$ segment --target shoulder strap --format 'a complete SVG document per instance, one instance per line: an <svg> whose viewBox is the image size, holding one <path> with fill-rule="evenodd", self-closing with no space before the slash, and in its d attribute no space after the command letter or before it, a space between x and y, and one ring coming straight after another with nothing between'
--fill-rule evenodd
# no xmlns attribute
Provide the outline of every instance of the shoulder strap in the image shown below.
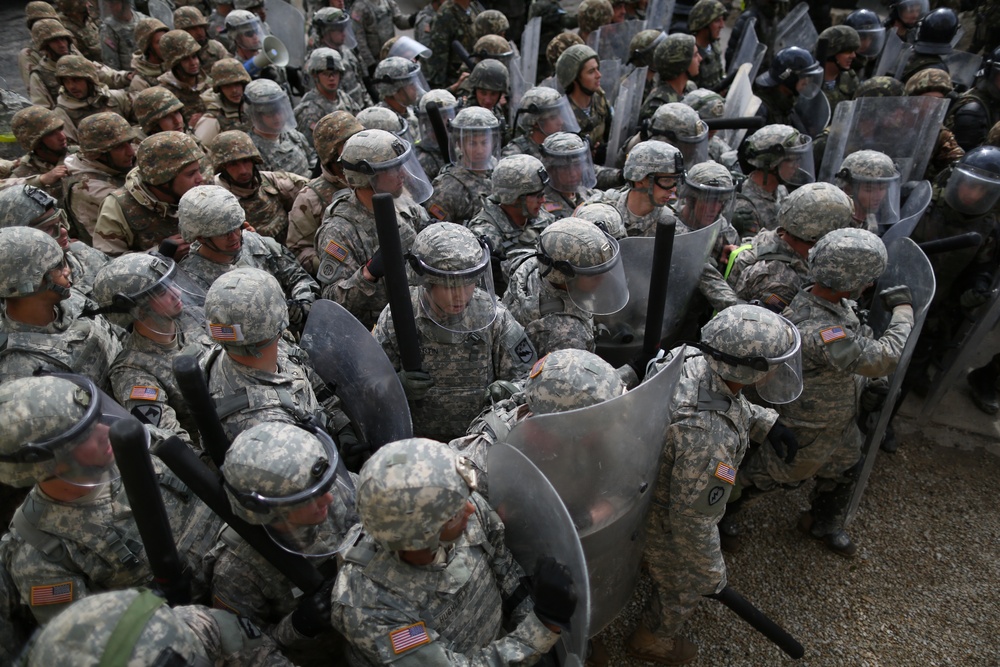
<svg viewBox="0 0 1000 667"><path fill-rule="evenodd" d="M69 559L65 546L58 538L39 529L36 524L41 515L40 509L29 499L16 510L12 520L12 525L22 539L42 554L45 559L51 562L60 564L70 570L76 571L76 568Z"/></svg>

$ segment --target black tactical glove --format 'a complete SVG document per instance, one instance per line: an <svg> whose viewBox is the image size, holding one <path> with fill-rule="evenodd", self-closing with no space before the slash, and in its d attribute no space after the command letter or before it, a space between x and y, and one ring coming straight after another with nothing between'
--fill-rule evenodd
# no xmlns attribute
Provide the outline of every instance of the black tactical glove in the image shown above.
<svg viewBox="0 0 1000 667"><path fill-rule="evenodd" d="M304 96L306 92L303 81L301 68L286 66L285 68L287 80L292 91L296 96L300 97Z"/></svg>
<svg viewBox="0 0 1000 667"><path fill-rule="evenodd" d="M868 382L861 394L859 401L859 405L862 411L869 412L874 412L882 409L885 403L888 394L889 388L888 382L882 378L878 378Z"/></svg>
<svg viewBox="0 0 1000 667"><path fill-rule="evenodd" d="M488 404L493 404L512 397L519 393L521 389L518 385L512 382L504 380L497 380L488 385L484 393L484 402Z"/></svg>
<svg viewBox="0 0 1000 667"><path fill-rule="evenodd" d="M892 311L895 307L905 305L912 305L912 296L911 291L907 285L899 285L886 288L878 294L883 304L887 310Z"/></svg>
<svg viewBox="0 0 1000 667"><path fill-rule="evenodd" d="M330 579L318 590L300 600L297 607L291 614L291 622L294 629L299 633L307 637L313 637L325 631L332 629L331 614L332 601L331 594L335 579Z"/></svg>
<svg viewBox="0 0 1000 667"><path fill-rule="evenodd" d="M311 303L304 300L287 300L290 326L298 328L303 327L307 318L311 307Z"/></svg>
<svg viewBox="0 0 1000 667"><path fill-rule="evenodd" d="M960 295L960 304L962 308L969 309L974 309L987 303L992 295L992 276L987 273L980 273L975 279L972 286Z"/></svg>
<svg viewBox="0 0 1000 667"><path fill-rule="evenodd" d="M418 15L418 13L414 12L407 17L407 22L410 28L414 28L416 20Z"/></svg>
<svg viewBox="0 0 1000 667"><path fill-rule="evenodd" d="M751 208L743 206L734 210L731 221L732 226L739 232L741 237L748 236L756 233L758 226L758 221L755 213Z"/></svg>
<svg viewBox="0 0 1000 667"><path fill-rule="evenodd" d="M381 248L378 248L366 264L366 267L369 273L377 280L385 276L385 269Z"/></svg>
<svg viewBox="0 0 1000 667"><path fill-rule="evenodd" d="M543 623L554 625L567 630L577 605L577 595L575 586L568 568L551 557L545 556L537 561L534 574L531 579L531 590L535 605L534 613Z"/></svg>
<svg viewBox="0 0 1000 667"><path fill-rule="evenodd" d="M417 401L423 399L429 391L435 384L434 380L428 373L421 371L412 371L400 370L397 374L404 389L407 399L413 401Z"/></svg>
<svg viewBox="0 0 1000 667"><path fill-rule="evenodd" d="M767 435L767 439L779 457L783 458L786 464L793 464L800 446L793 432L787 427L779 422L775 422L772 428Z"/></svg>
<svg viewBox="0 0 1000 667"><path fill-rule="evenodd" d="M353 472L359 471L363 464L372 453L370 447L364 442L360 440L355 433L352 426L348 424L336 434L336 438L339 451L342 458L347 469Z"/></svg>

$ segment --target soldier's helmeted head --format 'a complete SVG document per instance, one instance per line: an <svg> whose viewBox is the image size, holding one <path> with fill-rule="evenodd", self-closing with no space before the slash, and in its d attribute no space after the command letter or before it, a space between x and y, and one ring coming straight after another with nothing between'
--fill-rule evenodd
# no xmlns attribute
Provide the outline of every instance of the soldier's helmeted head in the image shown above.
<svg viewBox="0 0 1000 667"><path fill-rule="evenodd" d="M124 328L135 322L140 322L154 334L171 335L177 333L176 324L187 306L191 307L203 301L204 294L197 294L182 289L173 281L177 271L175 263L170 259L144 253L130 253L113 259L99 270L95 278L92 297L99 305L101 313L111 322Z"/></svg>
<svg viewBox="0 0 1000 667"><path fill-rule="evenodd" d="M892 77L886 76L875 76L861 83L855 93L855 99L870 97L874 98L891 97L900 97L905 95L904 83Z"/></svg>
<svg viewBox="0 0 1000 667"><path fill-rule="evenodd" d="M62 56L69 54L73 39L72 33L57 19L40 19L34 23L31 29L32 44L36 50L42 53L51 60L56 61Z"/></svg>
<svg viewBox="0 0 1000 667"><path fill-rule="evenodd" d="M213 83L213 90L223 98L232 104L242 105L245 86L252 80L240 61L233 58L223 58L212 65L210 72Z"/></svg>
<svg viewBox="0 0 1000 667"><path fill-rule="evenodd" d="M325 169L343 179L343 174L339 161L344 144L352 136L365 129L357 119L347 111L339 110L325 116L318 122L313 130L313 142L321 163Z"/></svg>
<svg viewBox="0 0 1000 667"><path fill-rule="evenodd" d="M842 292L857 296L860 292L869 287L881 276L887 266L888 258L884 244L878 236L864 229L845 228L832 231L819 240L809 252L808 261L810 273L817 284L836 292Z"/></svg>
<svg viewBox="0 0 1000 667"><path fill-rule="evenodd" d="M886 29L878 15L869 9L857 9L849 14L844 20L844 25L851 27L859 34L859 44L856 50L859 57L874 58L880 54L884 45L886 37Z"/></svg>
<svg viewBox="0 0 1000 667"><path fill-rule="evenodd" d="M205 155L193 138L183 132L169 131L158 133L145 139L139 146L136 154L138 171L143 182L169 194L177 200L190 188L201 184L202 180L200 161Z"/></svg>
<svg viewBox="0 0 1000 667"><path fill-rule="evenodd" d="M599 28L612 22L614 11L612 4L609 0L584 0L579 4L577 16L580 32L589 34Z"/></svg>
<svg viewBox="0 0 1000 667"><path fill-rule="evenodd" d="M506 37L506 33L510 26L509 20L503 13L494 9L487 9L476 16L473 22L473 33L476 40L485 35L489 34Z"/></svg>
<svg viewBox="0 0 1000 667"><path fill-rule="evenodd" d="M258 178L258 168L263 165L263 160L257 148L250 137L244 132L240 130L230 130L221 133L209 141L206 147L208 151L214 172L230 183L243 187L251 187Z"/></svg>
<svg viewBox="0 0 1000 667"><path fill-rule="evenodd" d="M928 0L898 0L891 3L889 7L889 13L886 24L892 26L897 23L907 30L913 29L923 15L927 14L929 10L929 5Z"/></svg>
<svg viewBox="0 0 1000 667"><path fill-rule="evenodd" d="M693 229L703 228L713 223L726 212L733 200L735 186L730 170L711 160L696 165L687 170L684 182L677 191L682 207L678 215L685 224Z"/></svg>
<svg viewBox="0 0 1000 667"><path fill-rule="evenodd" d="M389 132L377 129L366 129L348 138L341 153L340 163L349 186L357 192L368 194L387 193L398 199L405 191L414 201L420 203L427 200L432 192L430 184L409 142Z"/></svg>
<svg viewBox="0 0 1000 667"><path fill-rule="evenodd" d="M629 296L618 243L612 236L590 221L574 217L568 217L553 223L544 229L539 237L537 259L541 276L554 284L565 288L573 304L588 314L607 315L620 311L626 304Z"/></svg>
<svg viewBox="0 0 1000 667"><path fill-rule="evenodd" d="M836 174L836 184L850 196L854 205L854 216L856 220L865 220L868 215L875 215L879 226L887 226L899 221L899 203L900 173L894 161L886 154L872 150L859 150L846 156Z"/></svg>
<svg viewBox="0 0 1000 667"><path fill-rule="evenodd" d="M1000 99L1000 46L997 46L993 51L985 56L981 64L981 68L977 73L974 86L996 99Z"/></svg>
<svg viewBox="0 0 1000 667"><path fill-rule="evenodd" d="M380 96L384 99L391 97L402 106L413 106L428 89L423 73L419 64L401 57L392 56L379 62L376 67L373 79Z"/></svg>
<svg viewBox="0 0 1000 667"><path fill-rule="evenodd" d="M61 85L61 92L76 100L85 100L94 95L101 86L96 65L81 55L70 54L60 58L56 66L56 76Z"/></svg>
<svg viewBox="0 0 1000 667"><path fill-rule="evenodd" d="M135 52L143 55L147 60L151 60L150 56L154 56L153 62L162 61L163 57L160 46L163 36L171 29L158 19L149 17L140 20L135 29Z"/></svg>
<svg viewBox="0 0 1000 667"><path fill-rule="evenodd" d="M931 54L940 55L952 53L952 43L960 26L958 16L954 10L948 7L941 7L922 17L917 26L914 50L916 54Z"/></svg>
<svg viewBox="0 0 1000 667"><path fill-rule="evenodd" d="M262 47L264 38L266 35L260 18L250 11L239 9L235 9L226 15L225 20L226 34L231 36L234 45L245 53L252 54L258 52Z"/></svg>
<svg viewBox="0 0 1000 667"><path fill-rule="evenodd" d="M522 97L515 119L517 129L539 143L547 136L556 132L578 132L580 128L567 99L557 91L546 87L535 87L527 90Z"/></svg>
<svg viewBox="0 0 1000 667"><path fill-rule="evenodd" d="M971 216L985 215L995 207L1000 196L1000 148L992 146L980 146L966 153L958 162L951 166L951 172L948 176L945 187L944 199L948 206L962 215Z"/></svg>
<svg viewBox="0 0 1000 667"><path fill-rule="evenodd" d="M624 394L627 388L615 368L595 354L583 350L565 349L552 352L538 360L532 368L524 385L526 402L533 415L556 413L583 408L616 398Z"/></svg>
<svg viewBox="0 0 1000 667"><path fill-rule="evenodd" d="M473 91L477 105L491 109L499 103L501 96L509 92L509 71L505 64L493 59L485 59L476 64L466 82Z"/></svg>
<svg viewBox="0 0 1000 667"><path fill-rule="evenodd" d="M664 141L648 140L636 144L627 154L623 170L623 177L633 190L646 193L653 207L662 207L670 201L678 185L683 182L684 170L683 156L680 150Z"/></svg>
<svg viewBox="0 0 1000 667"><path fill-rule="evenodd" d="M390 133L412 144L409 124L407 120L391 109L380 106L372 106L361 110L357 115L357 120L367 130L382 130Z"/></svg>
<svg viewBox="0 0 1000 667"><path fill-rule="evenodd" d="M506 38L492 34L488 34L477 39L470 54L474 62L480 62L487 59L495 59L510 67L515 53L510 42Z"/></svg>
<svg viewBox="0 0 1000 667"><path fill-rule="evenodd" d="M725 23L725 19L727 15L726 7L718 0L699 0L692 8L688 16L688 32L696 36L703 30L708 30L708 36L710 41L718 40Z"/></svg>
<svg viewBox="0 0 1000 667"><path fill-rule="evenodd" d="M266 79L256 79L245 86L244 96L245 106L254 130L262 135L277 135L296 128L296 121L287 92L276 82Z"/></svg>
<svg viewBox="0 0 1000 667"><path fill-rule="evenodd" d="M813 179L812 139L789 125L773 124L762 128L747 138L742 147L744 156L751 166L767 173L768 177L775 175L780 183L800 185Z"/></svg>
<svg viewBox="0 0 1000 667"><path fill-rule="evenodd" d="M566 49L560 56L556 64L556 77L560 87L568 94L577 88L586 94L591 96L599 90L601 78L599 57L596 51L586 45L573 45Z"/></svg>
<svg viewBox="0 0 1000 667"><path fill-rule="evenodd" d="M378 450L361 468L357 486L357 505L364 531L384 548L393 551L436 550L442 539L451 541L458 538L464 530L471 511L469 497L476 487L475 471L471 462L453 451L445 444L425 438L412 438L387 444Z"/></svg>
<svg viewBox="0 0 1000 667"><path fill-rule="evenodd" d="M354 487L333 441L323 430L313 427L308 429L292 424L272 422L255 425L237 435L227 452L223 467L224 487L233 513L248 523L263 526L271 539L287 551L313 557L332 555L343 548L350 529L358 523Z"/></svg>
<svg viewBox="0 0 1000 667"><path fill-rule="evenodd" d="M331 7L323 7L316 12L313 17L313 25L320 37L320 41L326 46L336 49L345 48L352 49L358 45L353 32L352 22L349 14L345 12L343 8Z"/></svg>
<svg viewBox="0 0 1000 667"><path fill-rule="evenodd" d="M669 143L680 150L687 168L708 160L708 125L700 119L696 111L686 104L680 103L666 103L657 108L646 126L647 137Z"/></svg>
<svg viewBox="0 0 1000 667"><path fill-rule="evenodd" d="M617 240L627 237L627 231L621 214L616 207L610 204L601 202L585 202L579 205L573 213L574 217L592 222L602 230Z"/></svg>
<svg viewBox="0 0 1000 667"><path fill-rule="evenodd" d="M54 111L38 105L32 105L16 112L11 119L11 130L21 147L30 154L39 150L46 155L60 157L64 156L67 151L67 139L63 131L64 121L57 116Z"/></svg>
<svg viewBox="0 0 1000 667"><path fill-rule="evenodd" d="M929 68L920 71L910 77L904 88L906 96L928 96L942 98L950 95L953 91L953 84L950 74L946 71L933 68Z"/></svg>
<svg viewBox="0 0 1000 667"><path fill-rule="evenodd" d="M417 118L420 138L419 147L425 150L439 151L437 140L428 111L428 105L432 103L436 104L442 121L446 126L454 119L458 109L458 101L450 91L443 89L433 89L424 94L420 99L414 111Z"/></svg>
<svg viewBox="0 0 1000 667"><path fill-rule="evenodd" d="M248 268L236 268L222 275L210 287L205 299L205 315L208 325L210 338L221 345L229 355L260 358L263 350L276 343L289 323L288 308L284 292L275 277L263 270Z"/></svg>
<svg viewBox="0 0 1000 667"><path fill-rule="evenodd" d="M184 121L182 111L184 104L167 88L160 86L153 86L142 91L134 98L133 109L137 122L147 135L151 135L161 131L184 131Z"/></svg>
<svg viewBox="0 0 1000 667"><path fill-rule="evenodd" d="M178 204L178 228L183 239L190 244L197 242L222 255L234 258L240 254L242 247L242 232L246 219L246 214L235 194L221 187L214 185L201 185L187 191Z"/></svg>
<svg viewBox="0 0 1000 667"><path fill-rule="evenodd" d="M175 8L173 15L174 23L174 28L178 30L183 30L189 33L201 47L207 46L209 39L207 29L209 23L198 7L192 5Z"/></svg>
<svg viewBox="0 0 1000 667"><path fill-rule="evenodd" d="M755 385L758 394L766 401L777 404L787 403L796 399L802 391L801 340L797 328L786 319L762 306L739 304L723 310L702 327L700 348L704 354L709 367L724 380L744 386Z"/></svg>
<svg viewBox="0 0 1000 667"><path fill-rule="evenodd" d="M15 227L30 227L41 231L55 239L63 251L69 248L68 222L64 213L58 206L57 200L44 190L30 185L14 185L0 191L0 228Z"/></svg>
<svg viewBox="0 0 1000 667"><path fill-rule="evenodd" d="M198 57L201 47L191 34L183 30L171 30L164 35L160 41L160 48L164 62L165 69L170 71L179 77L197 77L201 72L201 65Z"/></svg>
<svg viewBox="0 0 1000 667"><path fill-rule="evenodd" d="M491 176L491 199L502 206L515 208L527 219L532 219L538 216L544 201L544 188L549 182L549 177L541 161L529 155L521 154L501 158Z"/></svg>
<svg viewBox="0 0 1000 667"><path fill-rule="evenodd" d="M692 108L698 114L699 118L706 121L712 119L722 118L724 114L725 100L720 94L708 89L700 88L686 94L682 100L682 103Z"/></svg>
<svg viewBox="0 0 1000 667"><path fill-rule="evenodd" d="M585 44L584 40L576 33L572 32L561 32L553 37L547 46L545 51L546 59L550 66L554 69L559 57L566 49L575 44Z"/></svg>
<svg viewBox="0 0 1000 667"><path fill-rule="evenodd" d="M701 58L693 36L688 34L680 33L675 33L670 35L655 48L654 55L654 67L662 80L667 81L675 79L685 74L692 78L699 74Z"/></svg>
<svg viewBox="0 0 1000 667"><path fill-rule="evenodd" d="M832 231L851 226L854 207L851 198L839 188L829 183L821 182L807 184L797 189L782 201L778 211L777 221L778 229L787 232L806 245L811 245Z"/></svg>
<svg viewBox="0 0 1000 667"><path fill-rule="evenodd" d="M136 152L133 143L137 138L137 134L128 121L119 114L112 112L100 112L83 119L78 126L78 135L80 152L83 157L97 161L121 174L125 174L136 165Z"/></svg>
<svg viewBox="0 0 1000 667"><path fill-rule="evenodd" d="M63 249L57 240L43 231L31 227L17 226L0 229L0 300L44 295L55 303L70 296L71 283Z"/></svg>
<svg viewBox="0 0 1000 667"><path fill-rule="evenodd" d="M596 185L596 176L589 141L576 134L560 132L547 136L541 145L542 162L550 178L550 184L557 192L585 195Z"/></svg>
<svg viewBox="0 0 1000 667"><path fill-rule="evenodd" d="M339 52L334 49L326 47L320 47L313 51L306 62L306 71L312 76L317 90L325 95L335 95L340 86L341 77L345 71L345 65Z"/></svg>
<svg viewBox="0 0 1000 667"><path fill-rule="evenodd" d="M628 63L637 67L648 67L650 71L654 71L654 57L656 48L667 36L664 31L657 29L649 29L638 32L631 40L629 46L629 54Z"/></svg>
<svg viewBox="0 0 1000 667"><path fill-rule="evenodd" d="M820 34L818 39L827 45L826 61L835 63L840 72L849 71L861 45L860 38L856 30L848 25L838 25L826 28Z"/></svg>
<svg viewBox="0 0 1000 667"><path fill-rule="evenodd" d="M452 164L460 165L475 171L491 171L499 163L501 152L501 128L499 119L490 110L480 107L468 107L460 111L449 123L449 152Z"/></svg>
<svg viewBox="0 0 1000 667"><path fill-rule="evenodd" d="M797 46L788 46L777 53L769 66L768 70L757 78L756 84L763 87L771 87L782 86L793 94L806 98L815 97L820 91L824 76L824 72L822 66L809 51Z"/></svg>
<svg viewBox="0 0 1000 667"><path fill-rule="evenodd" d="M25 5L25 15L26 27L30 30L36 21L43 19L60 19L54 7L50 4L41 0L33 0Z"/></svg>

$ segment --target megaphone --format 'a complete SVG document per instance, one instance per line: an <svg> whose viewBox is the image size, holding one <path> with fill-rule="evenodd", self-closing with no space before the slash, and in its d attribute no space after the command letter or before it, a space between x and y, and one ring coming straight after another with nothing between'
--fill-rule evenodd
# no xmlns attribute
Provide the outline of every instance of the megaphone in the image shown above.
<svg viewBox="0 0 1000 667"><path fill-rule="evenodd" d="M244 61L243 66L251 77L257 76L263 69L271 65L279 67L284 67L289 62L289 54L287 49L279 39L273 36L266 36L263 41L263 47L260 53L259 53L252 58Z"/></svg>

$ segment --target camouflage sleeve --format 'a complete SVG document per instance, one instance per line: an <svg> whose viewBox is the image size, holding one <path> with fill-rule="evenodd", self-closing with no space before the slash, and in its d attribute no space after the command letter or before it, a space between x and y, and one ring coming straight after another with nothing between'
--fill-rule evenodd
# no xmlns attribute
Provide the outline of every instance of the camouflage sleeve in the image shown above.
<svg viewBox="0 0 1000 667"><path fill-rule="evenodd" d="M898 307L893 310L889 325L880 338L875 339L853 333L845 327L830 327L810 332L814 344L822 350L828 363L836 368L867 377L881 377L893 372L898 364L902 351L914 323L913 310L909 307Z"/></svg>
<svg viewBox="0 0 1000 667"><path fill-rule="evenodd" d="M749 437L751 441L759 443L765 442L767 435L779 417L778 413L773 409L760 406L747 400L746 405L751 414L750 419L750 426Z"/></svg>
<svg viewBox="0 0 1000 667"><path fill-rule="evenodd" d="M699 290L717 312L728 307L742 302L733 289L726 281L718 270L711 263L715 260L710 259L703 267L699 280Z"/></svg>
<svg viewBox="0 0 1000 667"><path fill-rule="evenodd" d="M288 216L289 224L286 240L286 245L296 257L298 261L311 275L315 275L318 269L319 263L315 248L315 239L323 213L323 203L313 189L309 187L303 187L299 192L294 201Z"/></svg>
<svg viewBox="0 0 1000 667"><path fill-rule="evenodd" d="M506 600L515 595L520 595L525 592L521 580L525 573L521 566L514 558L505 542L505 530L503 522L482 496L477 493L473 493L471 499L476 508L476 514L493 548L493 552L490 558L490 564L503 599Z"/></svg>
<svg viewBox="0 0 1000 667"><path fill-rule="evenodd" d="M276 277L290 299L312 303L316 299L320 291L320 286L297 261L289 250L270 237L261 237L269 252L267 261L268 271Z"/></svg>
<svg viewBox="0 0 1000 667"><path fill-rule="evenodd" d="M446 81L449 59L454 31L452 24L454 19L446 13L439 13L432 24L430 40L431 55L427 61L427 70L426 75L431 86L442 88L447 86L450 82Z"/></svg>
<svg viewBox="0 0 1000 667"><path fill-rule="evenodd" d="M112 257L116 257L129 252L134 239L133 233L117 200L112 197L108 197L101 203L94 230L93 247Z"/></svg>
<svg viewBox="0 0 1000 667"><path fill-rule="evenodd" d="M268 634L274 621L271 617L271 601L268 594L268 581L260 577L260 572L227 548L222 548L219 552L212 572L212 604L216 608L225 610L246 618L259 626Z"/></svg>
<svg viewBox="0 0 1000 667"><path fill-rule="evenodd" d="M124 64L125 66L131 63L120 63L118 43L118 38L114 31L105 23L102 23L100 27L101 51L103 64L113 69L118 70L122 69Z"/></svg>
<svg viewBox="0 0 1000 667"><path fill-rule="evenodd" d="M294 110L297 126L297 130L306 138L310 145L313 144L313 129L324 114L316 105L309 103L300 103Z"/></svg>
<svg viewBox="0 0 1000 667"><path fill-rule="evenodd" d="M409 21L409 15L402 13L396 0L387 0L388 4L390 8L393 22L396 28L400 30L407 30L411 28L411 25Z"/></svg>
<svg viewBox="0 0 1000 667"><path fill-rule="evenodd" d="M43 554L30 545L17 538L11 548L10 557L7 568L21 599L39 624L45 624L74 601L88 596L88 581L81 573L67 570L62 564L49 561Z"/></svg>
<svg viewBox="0 0 1000 667"><path fill-rule="evenodd" d="M294 664L283 656L274 642L250 621L223 610L216 610L194 605L173 608L175 615L187 625L200 640L208 657L214 664L235 667L289 667Z"/></svg>
<svg viewBox="0 0 1000 667"><path fill-rule="evenodd" d="M129 88L131 81L129 77L131 72L113 69L102 63L97 63L99 80L105 85L112 89L122 89Z"/></svg>
<svg viewBox="0 0 1000 667"><path fill-rule="evenodd" d="M538 356L542 357L553 351L563 349L576 349L594 352L595 348L595 337L592 324L572 315L564 313L553 313L525 325L525 331L536 350Z"/></svg>
<svg viewBox="0 0 1000 667"><path fill-rule="evenodd" d="M297 196L308 183L310 179L295 173L286 171L273 171L274 183L278 190L280 199L283 207L286 212L291 211Z"/></svg>
<svg viewBox="0 0 1000 667"><path fill-rule="evenodd" d="M351 223L334 215L332 219L323 223L317 233L316 240L316 252L320 259L318 278L322 286L321 297L336 301L353 313L368 310L377 297L378 283L368 281L364 278L362 268L370 257L354 232Z"/></svg>
<svg viewBox="0 0 1000 667"><path fill-rule="evenodd" d="M28 88L29 98L32 103L50 109L55 108L55 101L51 96L48 90L37 73L33 72L29 75Z"/></svg>
<svg viewBox="0 0 1000 667"><path fill-rule="evenodd" d="M377 63L381 45L375 43L378 41L375 15L370 6L365 0L359 0L353 4L350 14L354 24L354 32L357 38L357 53L363 65L366 69Z"/></svg>
<svg viewBox="0 0 1000 667"><path fill-rule="evenodd" d="M498 304L495 326L495 375L496 379L509 380L516 380L526 377L531 368L538 358L538 354L521 325L517 322L506 308Z"/></svg>
<svg viewBox="0 0 1000 667"><path fill-rule="evenodd" d="M387 305L379 315L378 320L372 332L376 340L382 348L394 369L401 369L401 363L400 354L396 338L390 309Z"/></svg>
<svg viewBox="0 0 1000 667"><path fill-rule="evenodd" d="M760 260L745 269L738 277L735 291L739 298L747 302L758 300L765 306L779 313L791 302L798 290L800 280L794 275L794 271L783 262L776 260Z"/></svg>
<svg viewBox="0 0 1000 667"><path fill-rule="evenodd" d="M176 435L190 445L192 441L190 436L181 425L174 409L170 404L168 394L154 375L130 366L115 366L110 373L110 380L115 400L131 414L142 422L166 432L170 435Z"/></svg>

